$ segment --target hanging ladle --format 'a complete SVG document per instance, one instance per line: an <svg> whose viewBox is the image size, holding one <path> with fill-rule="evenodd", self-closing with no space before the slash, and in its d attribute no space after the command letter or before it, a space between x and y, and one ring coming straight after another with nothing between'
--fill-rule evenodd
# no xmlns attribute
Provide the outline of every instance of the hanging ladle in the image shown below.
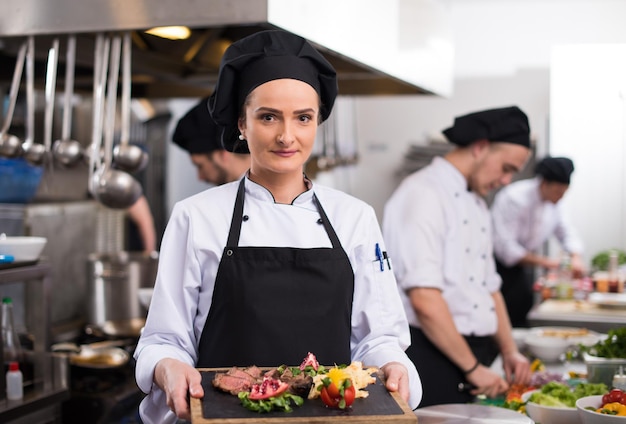
<svg viewBox="0 0 626 424"><path fill-rule="evenodd" d="M28 36L28 47L26 57L26 95L27 93L26 106L27 110L26 115L26 133L25 140L22 146L24 157L28 162L34 165L40 165L44 162L45 152L45 148L43 144L34 142L35 101L34 82L34 50L35 48L33 36Z"/></svg>
<svg viewBox="0 0 626 424"><path fill-rule="evenodd" d="M75 55L76 47L76 37L70 34L67 41L66 63L65 86L63 116L62 134L60 140L56 140L53 146L53 155L55 159L63 165L69 167L75 165L83 157L83 150L81 144L77 141L70 138L72 119L72 104L74 81Z"/></svg>
<svg viewBox="0 0 626 424"><path fill-rule="evenodd" d="M131 51L132 47L130 33L126 32L124 36L123 43L122 84L121 115L121 129L120 142L113 150L113 159L115 167L127 172L137 172L143 169L147 165L148 159L148 154L138 146L129 144L130 115L131 89Z"/></svg>
<svg viewBox="0 0 626 424"><path fill-rule="evenodd" d="M0 131L0 156L11 158L17 157L22 154L22 143L18 137L7 133L8 132L13 116L23 69L27 46L25 41L20 48L16 61L9 97L9 103L7 113L2 127Z"/></svg>
<svg viewBox="0 0 626 424"><path fill-rule="evenodd" d="M115 122L115 113L121 44L120 36L113 38L111 49L111 56L107 89L106 108L106 120L104 140L105 147L104 152L105 157L104 164L94 171L91 187L93 194L99 202L108 207L118 209L124 209L133 205L142 194L141 185L127 172L111 168L112 160L112 150Z"/></svg>

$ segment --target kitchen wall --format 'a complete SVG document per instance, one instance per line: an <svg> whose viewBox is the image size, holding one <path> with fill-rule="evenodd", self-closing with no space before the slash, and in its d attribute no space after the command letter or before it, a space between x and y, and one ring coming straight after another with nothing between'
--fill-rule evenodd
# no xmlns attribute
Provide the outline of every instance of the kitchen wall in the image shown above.
<svg viewBox="0 0 626 424"><path fill-rule="evenodd" d="M621 0L439 0L448 11L454 32L455 52L455 71L454 94L448 98L424 96L358 97L354 99L357 119L357 139L360 160L358 165L318 176L321 182L333 184L372 204L381 219L383 206L398 182L397 172L410 145L424 143L435 133L450 125L454 116L483 108L517 104L529 114L532 131L537 143L537 155L542 156L549 151L550 95L550 60L553 46L584 43L626 43L626 28L623 24L623 18L626 14L626 2ZM187 156L175 146L170 145L168 155L168 211L175 201L207 186L197 182ZM183 102L172 101L173 113L179 117L184 113ZM583 235L593 229L581 228Z"/></svg>

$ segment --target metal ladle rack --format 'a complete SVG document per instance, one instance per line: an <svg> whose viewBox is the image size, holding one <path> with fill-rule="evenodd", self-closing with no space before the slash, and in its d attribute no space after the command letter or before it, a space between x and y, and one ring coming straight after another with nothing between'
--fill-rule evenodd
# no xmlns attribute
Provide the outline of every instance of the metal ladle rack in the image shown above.
<svg viewBox="0 0 626 424"><path fill-rule="evenodd" d="M0 269L0 285L21 282L25 283L25 324L34 336L34 342L33 351L27 353L27 358L33 365L33 385L31 389L25 391L24 399L15 401L5 400L4 375L0 380L0 422L4 423L21 422L34 422L35 417L46 416L52 416L60 414L60 404L70 397L68 386L67 372L68 366L66 358L48 352L51 341L49 320L50 314L49 307L50 303L51 271L51 265L43 260L36 264ZM3 351L0 347L0 358Z"/></svg>

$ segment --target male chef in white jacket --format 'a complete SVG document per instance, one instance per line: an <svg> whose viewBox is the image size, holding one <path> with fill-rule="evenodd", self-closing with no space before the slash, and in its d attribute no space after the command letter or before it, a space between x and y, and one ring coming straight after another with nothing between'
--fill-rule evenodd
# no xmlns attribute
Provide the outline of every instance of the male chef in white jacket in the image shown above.
<svg viewBox="0 0 626 424"><path fill-rule="evenodd" d="M412 342L406 352L415 364L422 380L423 397L419 407L437 404L470 402L478 393L493 397L504 392L512 382L525 383L530 377L529 361L519 352L513 339L505 305L499 290L501 281L496 271L492 253L491 218L484 198L491 191L510 182L513 174L521 170L529 157L530 137L527 117L517 106L475 112L456 118L453 126L444 131L445 136L457 147L442 157L435 157L431 164L407 177L392 195L384 208L383 233L410 326ZM498 353L502 355L505 377L489 368Z"/></svg>

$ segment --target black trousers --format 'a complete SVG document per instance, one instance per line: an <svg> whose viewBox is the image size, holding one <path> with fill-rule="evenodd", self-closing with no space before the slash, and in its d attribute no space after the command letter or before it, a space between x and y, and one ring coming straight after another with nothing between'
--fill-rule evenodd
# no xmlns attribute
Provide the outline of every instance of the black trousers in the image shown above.
<svg viewBox="0 0 626 424"><path fill-rule="evenodd" d="M496 260L496 268L502 279L501 292L505 302L511 323L512 327L529 327L527 316L533 305L534 301L533 285L534 283L534 273L532 267L517 265L512 267L508 267Z"/></svg>
<svg viewBox="0 0 626 424"><path fill-rule="evenodd" d="M462 371L435 347L425 335L422 330L411 326L410 328L412 341L406 352L410 359L414 362L421 379L423 391L423 397L419 407L441 404L460 403L467 403L474 401L474 396L470 394L468 390L459 390L459 383L468 383ZM482 365L490 366L499 353L496 345L492 337L464 336L474 354Z"/></svg>

